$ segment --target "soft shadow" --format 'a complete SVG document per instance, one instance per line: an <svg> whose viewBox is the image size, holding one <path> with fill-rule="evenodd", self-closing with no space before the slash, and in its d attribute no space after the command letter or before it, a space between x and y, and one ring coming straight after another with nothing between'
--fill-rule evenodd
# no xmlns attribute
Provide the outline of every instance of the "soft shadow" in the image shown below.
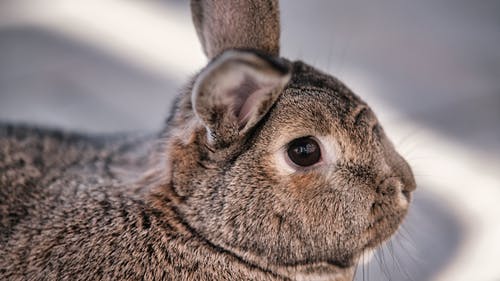
<svg viewBox="0 0 500 281"><path fill-rule="evenodd" d="M0 119L14 121L40 124L97 133L138 130L152 130L160 127L167 114L169 106L183 81L176 81L130 63L125 60L98 48L87 44L41 28L26 26L0 30Z"/></svg>

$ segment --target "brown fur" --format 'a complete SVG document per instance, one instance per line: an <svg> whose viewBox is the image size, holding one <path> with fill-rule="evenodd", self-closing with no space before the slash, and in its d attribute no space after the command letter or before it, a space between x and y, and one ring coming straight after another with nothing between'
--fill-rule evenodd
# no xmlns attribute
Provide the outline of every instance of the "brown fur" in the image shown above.
<svg viewBox="0 0 500 281"><path fill-rule="evenodd" d="M0 126L0 279L19 280L311 280L318 278L351 281L358 258L366 250L375 248L395 232L407 212L407 205L400 205L401 197L409 200L415 184L411 170L391 144L370 108L338 80L299 61L293 62L266 54L276 51L258 50L228 50L219 55L191 81L177 99L165 128L159 137L91 137L26 127ZM293 139L310 135L327 137L333 141L337 156L327 164L286 175L275 159L285 145ZM200 38L209 57L232 46L254 47L233 36L234 44L220 46L220 40ZM207 27L200 16L216 12L205 7L221 4L217 11L231 9L220 2L193 1L193 5L206 8L194 11L198 29ZM248 119L242 119L240 113L247 104L252 109ZM239 15L248 10L235 10L237 22L250 15ZM255 7L267 4L258 0Z"/></svg>
<svg viewBox="0 0 500 281"><path fill-rule="evenodd" d="M274 0L262 0L258 1L236 0L231 1L219 0L206 1L202 0L192 0L191 5L193 17L193 21L196 27L198 36L204 47L205 53L210 60L227 49L236 48L248 48L260 50L274 56L279 56L279 39L280 33L278 1Z"/></svg>

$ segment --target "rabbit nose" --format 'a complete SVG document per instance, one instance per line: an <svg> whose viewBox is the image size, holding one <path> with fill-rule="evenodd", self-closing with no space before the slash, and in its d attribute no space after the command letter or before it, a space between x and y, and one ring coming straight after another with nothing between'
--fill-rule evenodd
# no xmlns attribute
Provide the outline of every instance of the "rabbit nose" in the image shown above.
<svg viewBox="0 0 500 281"><path fill-rule="evenodd" d="M411 192L413 192L416 188L416 184L412 171L410 167L405 160L401 157L400 159L400 163L399 164L395 170L400 173L399 174L401 179L402 187L402 193L409 199Z"/></svg>
<svg viewBox="0 0 500 281"><path fill-rule="evenodd" d="M394 186L392 187L385 187L385 189L389 191L394 188L399 189L400 194L401 192L409 201L411 193L416 189L416 183L411 169L408 163L394 150L386 150L386 161L390 168L390 172L389 173L393 176L386 184Z"/></svg>
<svg viewBox="0 0 500 281"><path fill-rule="evenodd" d="M377 186L376 191L377 193L382 195L385 196L393 196L403 191L402 186L403 186L402 182L398 178L392 177L385 180L379 185Z"/></svg>
<svg viewBox="0 0 500 281"><path fill-rule="evenodd" d="M416 186L415 182L413 178L414 177L406 178L392 177L385 180L377 187L376 192L384 196L396 196L403 195L408 200L410 199L411 193L415 190Z"/></svg>
<svg viewBox="0 0 500 281"><path fill-rule="evenodd" d="M414 178L412 174L408 177L405 177L404 181L403 182L403 189L402 191L405 196L409 199L410 195L416 188L416 183Z"/></svg>
<svg viewBox="0 0 500 281"><path fill-rule="evenodd" d="M385 180L377 187L376 192L386 198L390 198L391 202L393 199L400 208L406 209L410 201L411 190L415 188L411 186L407 187L403 180L397 177L392 177Z"/></svg>

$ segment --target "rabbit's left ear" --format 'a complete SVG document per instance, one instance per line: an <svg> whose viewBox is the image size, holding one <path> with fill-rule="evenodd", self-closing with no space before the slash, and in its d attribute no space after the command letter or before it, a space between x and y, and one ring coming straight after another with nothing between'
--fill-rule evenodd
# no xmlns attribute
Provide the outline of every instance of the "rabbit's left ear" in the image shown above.
<svg viewBox="0 0 500 281"><path fill-rule="evenodd" d="M192 93L192 105L197 116L207 129L210 138L214 141L228 144L235 140L255 125L268 111L274 103L290 79L289 65L285 61L252 52L231 50L225 52L211 63L200 73L195 82Z"/></svg>

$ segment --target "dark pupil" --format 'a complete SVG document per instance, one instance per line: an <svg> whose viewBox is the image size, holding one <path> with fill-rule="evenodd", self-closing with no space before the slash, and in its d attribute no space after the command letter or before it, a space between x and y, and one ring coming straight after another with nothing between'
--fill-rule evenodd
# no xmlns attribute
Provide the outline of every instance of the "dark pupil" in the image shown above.
<svg viewBox="0 0 500 281"><path fill-rule="evenodd" d="M316 141L310 137L305 137L293 140L290 144L287 152L289 157L291 161L300 166L310 166L318 162L321 157L321 153L318 145Z"/></svg>

